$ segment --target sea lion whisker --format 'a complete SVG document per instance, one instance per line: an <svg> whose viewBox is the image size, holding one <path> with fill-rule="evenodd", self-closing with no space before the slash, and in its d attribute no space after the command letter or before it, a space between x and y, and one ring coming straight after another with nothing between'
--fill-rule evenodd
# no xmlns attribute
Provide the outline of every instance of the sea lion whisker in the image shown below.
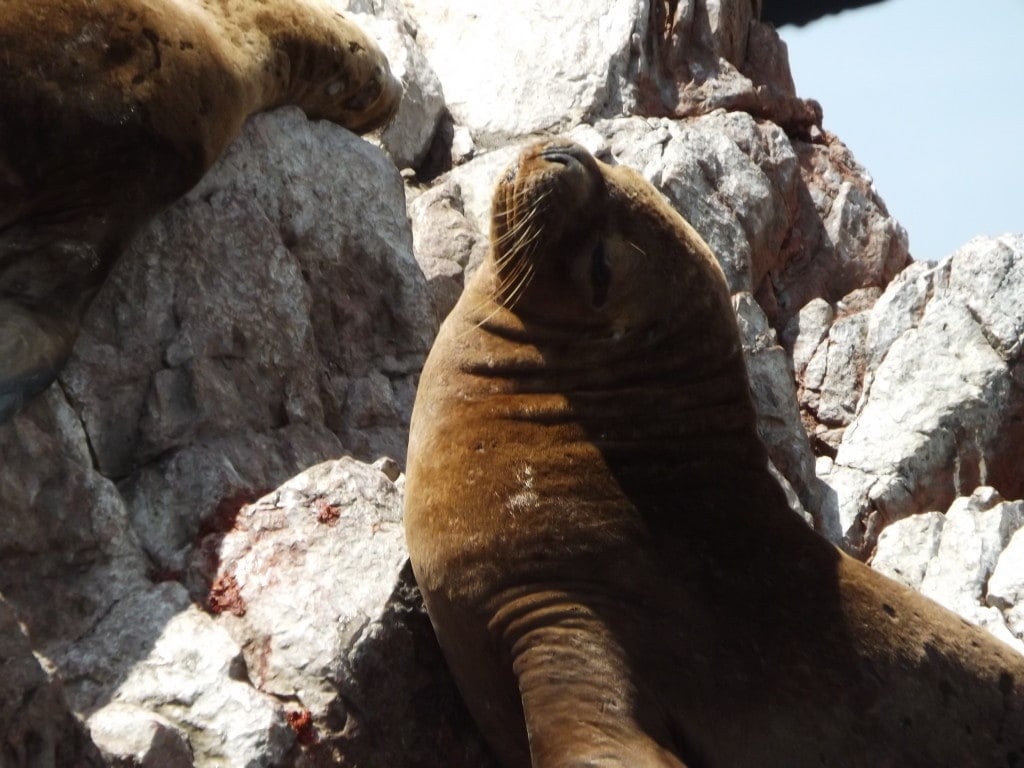
<svg viewBox="0 0 1024 768"><path fill-rule="evenodd" d="M517 263L509 273L501 276L500 283L496 292L499 298L505 296L509 288L516 283L523 274L531 268L530 263L528 259L524 259Z"/></svg>
<svg viewBox="0 0 1024 768"><path fill-rule="evenodd" d="M550 192L544 192L535 200L527 214L513 223L503 234L495 239L495 245L502 245L514 238L518 237L523 228L527 227L537 213L540 205L550 194ZM507 219L507 214L514 209L510 207L507 211L496 211L494 216L500 216Z"/></svg>
<svg viewBox="0 0 1024 768"><path fill-rule="evenodd" d="M462 331L457 337L461 338L479 329L501 312L508 308L499 302L498 306L484 318L477 322L472 324L470 327Z"/></svg>
<svg viewBox="0 0 1024 768"><path fill-rule="evenodd" d="M532 223L524 229L520 237L508 250L508 254L522 254L526 253L526 248L537 240L542 231L542 227L534 227Z"/></svg>
<svg viewBox="0 0 1024 768"><path fill-rule="evenodd" d="M502 279L502 285L503 287L514 282L526 271L532 268L532 264L528 253L521 251L522 257L514 266Z"/></svg>
<svg viewBox="0 0 1024 768"><path fill-rule="evenodd" d="M509 263L515 260L524 258L529 254L528 247L534 243L542 233L542 227L534 226L533 222L527 221L517 240L505 249L503 253L496 257L496 266L499 272L504 272Z"/></svg>
<svg viewBox="0 0 1024 768"><path fill-rule="evenodd" d="M514 307L517 300L525 291L531 282L536 272L531 262L529 263L518 283L504 301L505 306L510 308Z"/></svg>

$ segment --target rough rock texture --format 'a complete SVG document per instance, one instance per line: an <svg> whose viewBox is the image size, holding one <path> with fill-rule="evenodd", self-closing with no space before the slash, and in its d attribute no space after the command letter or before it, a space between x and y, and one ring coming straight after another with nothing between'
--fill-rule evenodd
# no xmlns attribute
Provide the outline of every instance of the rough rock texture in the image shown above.
<svg viewBox="0 0 1024 768"><path fill-rule="evenodd" d="M193 754L184 732L169 720L137 706L120 703L111 703L92 715L89 722L90 734L93 740L100 748L109 765L118 768L190 768L193 764Z"/></svg>
<svg viewBox="0 0 1024 768"><path fill-rule="evenodd" d="M59 680L55 679L44 660L34 654L24 627L18 620L13 609L0 594L0 764L6 768L36 768L40 766L81 766L85 768L98 768L106 764L68 705Z"/></svg>
<svg viewBox="0 0 1024 768"><path fill-rule="evenodd" d="M448 677L405 561L398 522L407 424L417 373L438 325L487 249L491 192L496 176L538 132L561 131L605 160L633 165L665 194L715 249L732 286L762 432L793 505L834 541L867 557L878 539L873 564L1016 643L1024 634L1024 541L1017 499L1024 496L1024 415L1020 340L1024 332L1024 236L976 240L939 265L909 263L907 236L888 213L869 177L837 138L819 129L816 106L796 97L782 45L771 28L750 19L755 4L735 0L538 4L368 0L330 0L380 38L406 87L407 101L377 146L289 109L257 117L197 189L142 231L93 306L61 381L0 430L0 671L0 755L13 765L278 766L356 765L367 768L492 766Z"/></svg>
<svg viewBox="0 0 1024 768"><path fill-rule="evenodd" d="M406 560L401 515L403 481L393 460L381 460L371 467L347 458L314 466L253 505L242 508L226 533L211 534L198 546L188 578L195 595L242 646L247 679L260 690L287 704L285 716L296 732L303 765L336 764L335 759L362 765L434 766L438 755L447 755L446 765L478 764L484 754L479 744L456 745L451 732L452 722L467 722L454 689L440 662L417 669L420 658L439 655L416 599ZM402 729L403 738L395 738L396 723L416 722L415 727Z"/></svg>
<svg viewBox="0 0 1024 768"><path fill-rule="evenodd" d="M406 6L419 30L418 39L441 80L453 118L489 145L542 131L559 131L598 118L632 114L689 117L722 108L745 111L787 126L807 128L821 120L818 106L796 98L782 43L771 28L755 21L755 5L743 0L713 0L707 3L651 3L644 0L617 0L602 4L577 3L561 7L502 2L483 7L472 0L438 3L427 0L406 0Z"/></svg>
<svg viewBox="0 0 1024 768"><path fill-rule="evenodd" d="M878 570L921 591L941 604L988 630L1024 654L1019 605L1024 579L1024 560L1021 556L1024 526L1024 502L1005 502L992 487L980 487L969 496L956 498L946 513L930 512L913 515L889 526L880 537L872 564Z"/></svg>
<svg viewBox="0 0 1024 768"><path fill-rule="evenodd" d="M840 343L846 350L834 356L820 347L802 375L805 393L813 379L814 358L840 359L853 370L833 378L840 402L856 404L824 480L835 490L834 507L826 513L836 515L848 543L866 551L884 524L921 511L947 507L957 495L965 494L978 485L993 485L1006 499L1024 496L1024 475L1019 471L1024 459L1024 397L1021 361L1024 315L1024 235L997 238L977 238L937 265L914 264L891 283L871 310L857 314L856 331L834 332L838 322L829 331L828 348Z"/></svg>
<svg viewBox="0 0 1024 768"><path fill-rule="evenodd" d="M770 327L762 311L748 292L734 295L734 300L753 397L758 416L759 433L768 448L770 458L779 473L788 480L799 500L801 507L798 511L812 510L816 513L820 509L825 489L815 473L815 461L807 436L802 428L793 379L785 352L778 344L775 331ZM820 529L825 521L815 521Z"/></svg>
<svg viewBox="0 0 1024 768"><path fill-rule="evenodd" d="M401 178L393 164L378 150L342 129L309 121L296 110L283 110L251 120L239 140L197 188L140 234L93 305L62 380L0 430L0 587L40 650L53 660L74 711L87 716L113 700L159 715L187 735L196 764L269 765L284 760L296 741L283 704L238 677L242 648L177 585L196 542L245 502L253 500L308 466L347 452L372 459L384 453L402 459L415 379L436 327L425 280L415 264ZM143 759L146 747L98 738L111 759Z"/></svg>

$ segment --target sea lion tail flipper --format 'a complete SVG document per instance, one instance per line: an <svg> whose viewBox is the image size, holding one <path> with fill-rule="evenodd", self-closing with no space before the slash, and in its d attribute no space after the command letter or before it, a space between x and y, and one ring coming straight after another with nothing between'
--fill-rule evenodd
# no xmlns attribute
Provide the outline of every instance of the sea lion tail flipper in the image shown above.
<svg viewBox="0 0 1024 768"><path fill-rule="evenodd" d="M37 315L20 304L0 298L0 424L6 421L30 399L47 388L56 378L70 353L74 337L70 330L59 324Z"/></svg>

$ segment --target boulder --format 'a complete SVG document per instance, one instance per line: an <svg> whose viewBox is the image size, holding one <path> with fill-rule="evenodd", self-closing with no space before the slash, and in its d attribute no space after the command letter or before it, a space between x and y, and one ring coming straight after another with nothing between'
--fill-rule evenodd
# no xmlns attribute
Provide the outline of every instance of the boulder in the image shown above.
<svg viewBox="0 0 1024 768"><path fill-rule="evenodd" d="M403 481L393 460L381 460L371 466L346 458L311 467L254 504L242 507L228 531L209 535L197 548L188 577L193 592L242 649L247 680L260 691L285 704L285 717L295 731L301 753L298 764L321 765L339 759L363 766L433 766L442 753L448 765L485 766L485 752L478 741L455 742L453 723L468 731L468 717L445 670L408 568L401 519Z"/></svg>
<svg viewBox="0 0 1024 768"><path fill-rule="evenodd" d="M1021 393L1021 339L1024 334L1024 236L1005 236L997 238L977 238L936 266L916 265L887 289L867 316L867 332L860 357L864 370L856 411L838 446L833 467L823 478L835 491L834 508L848 544L868 552L883 525L921 511L946 508L957 497L984 483L996 487L1007 499L1024 497L1024 477L1019 470L1024 449L1024 397ZM846 402L850 402L859 387L851 380Z"/></svg>
<svg viewBox="0 0 1024 768"><path fill-rule="evenodd" d="M912 515L888 526L881 534L871 563L875 569L914 588L1024 653L1024 627L1020 622L1024 580L1021 554L1024 526L1024 501L1006 502L992 487L979 487L971 495L956 498L945 514L933 511Z"/></svg>
<svg viewBox="0 0 1024 768"><path fill-rule="evenodd" d="M101 768L107 764L71 709L53 669L34 654L24 625L19 622L13 609L0 594L0 759L4 768L37 768L43 766L80 766L84 768Z"/></svg>

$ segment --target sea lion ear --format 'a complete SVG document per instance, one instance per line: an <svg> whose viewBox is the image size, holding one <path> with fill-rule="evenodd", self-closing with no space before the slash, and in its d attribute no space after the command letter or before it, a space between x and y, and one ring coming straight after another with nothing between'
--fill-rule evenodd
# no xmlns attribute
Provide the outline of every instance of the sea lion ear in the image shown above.
<svg viewBox="0 0 1024 768"><path fill-rule="evenodd" d="M602 308L607 301L611 280L611 267L606 246L602 238L596 242L591 254L589 275L592 292L592 303L595 308Z"/></svg>

